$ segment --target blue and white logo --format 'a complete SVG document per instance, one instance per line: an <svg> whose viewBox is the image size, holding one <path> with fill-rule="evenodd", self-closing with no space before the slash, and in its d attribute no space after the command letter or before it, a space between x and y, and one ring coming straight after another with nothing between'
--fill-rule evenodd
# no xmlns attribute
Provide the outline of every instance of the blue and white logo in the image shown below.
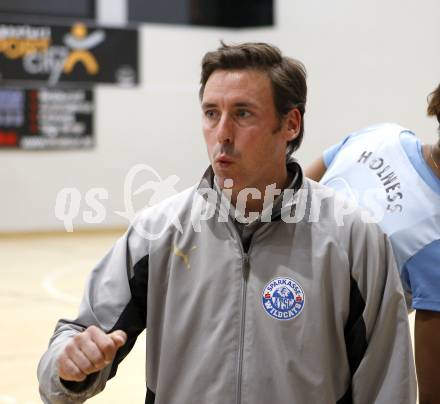
<svg viewBox="0 0 440 404"><path fill-rule="evenodd" d="M262 303L265 310L268 315L278 320L290 320L298 316L304 308L305 296L303 289L299 283L291 278L279 277L270 281L263 290L262 297Z"/></svg>

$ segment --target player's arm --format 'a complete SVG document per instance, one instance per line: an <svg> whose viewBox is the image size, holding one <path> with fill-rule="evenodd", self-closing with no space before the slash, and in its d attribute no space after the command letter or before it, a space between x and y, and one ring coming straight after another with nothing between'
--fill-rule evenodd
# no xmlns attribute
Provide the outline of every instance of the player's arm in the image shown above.
<svg viewBox="0 0 440 404"><path fill-rule="evenodd" d="M440 353L440 312L424 310L417 310L415 321L415 351L419 390L419 400L420 404L429 404L440 403L440 377L439 373Z"/></svg>
<svg viewBox="0 0 440 404"><path fill-rule="evenodd" d="M44 403L81 403L101 391L105 386L107 380L114 376L121 361L133 347L137 337L146 327L146 309L148 285L148 241L139 236L134 229L131 229L121 238L90 274L81 303L78 316L75 320L60 320L51 339L48 349L41 358L38 368L38 378L40 385L40 394Z"/></svg>
<svg viewBox="0 0 440 404"><path fill-rule="evenodd" d="M319 182L324 175L327 169L327 168L322 157L321 157L317 159L305 169L305 176L317 182Z"/></svg>
<svg viewBox="0 0 440 404"><path fill-rule="evenodd" d="M440 257L440 239L437 239L420 250L405 263L402 270L402 277L405 285L411 286L412 296L412 306L416 310L415 323L415 353L419 390L419 402L428 404L440 402L440 375L438 371L440 360L440 302L439 295L440 273L439 269Z"/></svg>

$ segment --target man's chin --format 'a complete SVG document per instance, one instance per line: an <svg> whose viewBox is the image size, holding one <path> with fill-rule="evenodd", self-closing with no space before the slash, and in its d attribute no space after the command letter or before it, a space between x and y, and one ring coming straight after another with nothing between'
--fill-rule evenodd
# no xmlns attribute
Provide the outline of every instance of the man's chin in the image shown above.
<svg viewBox="0 0 440 404"><path fill-rule="evenodd" d="M216 180L218 185L221 189L226 188L233 188L236 182L235 183L234 178L229 177L216 174Z"/></svg>

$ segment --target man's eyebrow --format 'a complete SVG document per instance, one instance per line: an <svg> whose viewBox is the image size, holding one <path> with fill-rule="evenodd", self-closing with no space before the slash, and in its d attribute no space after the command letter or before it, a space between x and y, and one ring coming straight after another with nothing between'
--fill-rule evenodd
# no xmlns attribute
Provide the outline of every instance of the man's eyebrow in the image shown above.
<svg viewBox="0 0 440 404"><path fill-rule="evenodd" d="M243 107L258 108L258 104L250 101L240 101L233 104L235 108L236 107L243 108ZM201 106L203 108L201 109L216 108L218 105L216 103L212 102L203 102Z"/></svg>
<svg viewBox="0 0 440 404"><path fill-rule="evenodd" d="M213 108L217 107L217 104L212 102L203 102L201 106L203 108L201 109Z"/></svg>
<svg viewBox="0 0 440 404"><path fill-rule="evenodd" d="M234 104L235 107L249 107L254 108L258 107L258 104L251 102L246 102L242 101Z"/></svg>

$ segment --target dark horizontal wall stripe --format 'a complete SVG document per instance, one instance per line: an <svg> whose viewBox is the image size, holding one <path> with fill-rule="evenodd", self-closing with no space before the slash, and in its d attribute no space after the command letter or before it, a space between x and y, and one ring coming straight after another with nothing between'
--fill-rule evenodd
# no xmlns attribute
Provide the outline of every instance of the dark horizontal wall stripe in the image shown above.
<svg viewBox="0 0 440 404"><path fill-rule="evenodd" d="M128 3L128 11L129 21L192 25L214 26L236 28L270 26L274 24L274 11L273 0L165 0L158 1L152 0L130 0Z"/></svg>
<svg viewBox="0 0 440 404"><path fill-rule="evenodd" d="M0 1L0 13L10 13L19 16L24 14L34 16L34 20L41 16L65 17L70 18L84 18L93 19L95 16L95 1L91 0L77 0L73 2L69 0L41 0L37 1L33 0L16 0L12 1Z"/></svg>

